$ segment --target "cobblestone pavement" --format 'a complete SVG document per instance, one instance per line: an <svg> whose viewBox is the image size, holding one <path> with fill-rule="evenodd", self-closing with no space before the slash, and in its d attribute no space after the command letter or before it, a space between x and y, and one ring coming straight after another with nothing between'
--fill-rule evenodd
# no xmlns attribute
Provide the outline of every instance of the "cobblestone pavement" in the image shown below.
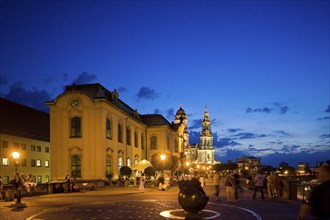
<svg viewBox="0 0 330 220"><path fill-rule="evenodd" d="M178 187L172 187L165 191L159 191L154 188L146 188L144 193L139 192L138 187L126 187L108 186L92 191L88 191L83 193L55 194L32 197L25 197L22 199L23 205L18 207L14 205L15 201L7 202L0 202L0 220L39 220L43 219L48 220L70 220L105 219L190 219L255 220L287 220L295 220L301 203L298 201L276 200L267 199L267 196L265 201L259 200L252 200L251 192L245 191L240 197L238 201L226 201L223 188L221 191L220 201L215 201L213 194L213 186L210 182L205 189L205 190L210 199L208 204L201 214L187 216L180 207L177 200L179 190Z"/></svg>

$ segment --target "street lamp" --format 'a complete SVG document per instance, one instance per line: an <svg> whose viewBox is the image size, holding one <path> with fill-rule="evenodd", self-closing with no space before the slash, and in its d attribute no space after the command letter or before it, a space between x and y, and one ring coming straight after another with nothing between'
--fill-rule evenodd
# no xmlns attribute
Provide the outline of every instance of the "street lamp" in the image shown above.
<svg viewBox="0 0 330 220"><path fill-rule="evenodd" d="M165 154L161 154L160 157L160 158L162 162L162 171L164 174L164 162L166 158L166 155Z"/></svg>
<svg viewBox="0 0 330 220"><path fill-rule="evenodd" d="M15 171L17 171L17 167L19 162L18 159L19 161L20 153L18 152L13 152L12 155L15 161Z"/></svg>

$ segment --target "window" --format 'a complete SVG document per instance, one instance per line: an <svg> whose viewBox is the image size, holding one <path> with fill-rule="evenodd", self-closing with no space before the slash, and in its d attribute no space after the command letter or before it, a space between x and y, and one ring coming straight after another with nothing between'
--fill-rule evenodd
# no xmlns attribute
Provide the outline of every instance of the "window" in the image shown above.
<svg viewBox="0 0 330 220"><path fill-rule="evenodd" d="M108 120L107 118L106 123L106 138L112 139L112 123L109 118Z"/></svg>
<svg viewBox="0 0 330 220"><path fill-rule="evenodd" d="M131 130L128 126L126 129L126 141L127 145L131 145Z"/></svg>
<svg viewBox="0 0 330 220"><path fill-rule="evenodd" d="M81 177L81 157L79 155L75 155L71 157L71 176L74 177Z"/></svg>
<svg viewBox="0 0 330 220"><path fill-rule="evenodd" d="M110 178L110 176L112 172L112 161L110 156L107 156L106 159L106 177L109 178Z"/></svg>
<svg viewBox="0 0 330 220"><path fill-rule="evenodd" d="M45 160L45 165L44 163L45 167L49 167L49 161L47 160Z"/></svg>
<svg viewBox="0 0 330 220"><path fill-rule="evenodd" d="M21 148L22 150L26 150L26 144L21 144Z"/></svg>
<svg viewBox="0 0 330 220"><path fill-rule="evenodd" d="M77 117L75 117L71 119L71 137L81 137L81 118Z"/></svg>
<svg viewBox="0 0 330 220"><path fill-rule="evenodd" d="M21 166L22 166L26 167L27 161L26 163L26 159L21 159Z"/></svg>
<svg viewBox="0 0 330 220"><path fill-rule="evenodd" d="M35 151L35 145L31 145L31 151Z"/></svg>
<svg viewBox="0 0 330 220"><path fill-rule="evenodd" d="M8 166L9 164L9 159L7 158L2 158L2 165L4 166Z"/></svg>
<svg viewBox="0 0 330 220"><path fill-rule="evenodd" d="M14 143L14 147L15 149L19 149L19 143Z"/></svg>
<svg viewBox="0 0 330 220"><path fill-rule="evenodd" d="M120 174L120 169L123 165L123 159L124 158L120 157L118 159L118 171Z"/></svg>
<svg viewBox="0 0 330 220"><path fill-rule="evenodd" d="M138 159L136 157L134 160L134 164L137 164L138 163Z"/></svg>
<svg viewBox="0 0 330 220"><path fill-rule="evenodd" d="M41 152L41 146L37 146L37 152Z"/></svg>
<svg viewBox="0 0 330 220"><path fill-rule="evenodd" d="M46 182L49 183L50 178L47 174L45 177Z"/></svg>
<svg viewBox="0 0 330 220"><path fill-rule="evenodd" d="M144 142L144 136L145 135L141 134L141 149L144 149L144 145L145 147Z"/></svg>
<svg viewBox="0 0 330 220"><path fill-rule="evenodd" d="M2 141L2 147L4 148L8 148L8 142L6 141Z"/></svg>
<svg viewBox="0 0 330 220"><path fill-rule="evenodd" d="M36 165L37 167L41 167L41 160L36 160Z"/></svg>
<svg viewBox="0 0 330 220"><path fill-rule="evenodd" d="M134 146L137 147L138 147L138 134L136 130L134 133Z"/></svg>
<svg viewBox="0 0 330 220"><path fill-rule="evenodd" d="M36 160L35 159L31 159L31 167L35 167L36 165Z"/></svg>
<svg viewBox="0 0 330 220"><path fill-rule="evenodd" d="M157 149L157 136L151 136L150 139L150 149Z"/></svg>
<svg viewBox="0 0 330 220"><path fill-rule="evenodd" d="M131 166L131 159L129 158L127 158L127 166Z"/></svg>
<svg viewBox="0 0 330 220"><path fill-rule="evenodd" d="M36 179L37 183L42 183L42 176L37 176L37 181Z"/></svg>
<svg viewBox="0 0 330 220"><path fill-rule="evenodd" d="M48 153L49 153L49 147L45 147L45 152Z"/></svg>
<svg viewBox="0 0 330 220"><path fill-rule="evenodd" d="M122 126L119 122L118 127L118 142L122 143Z"/></svg>
<svg viewBox="0 0 330 220"><path fill-rule="evenodd" d="M5 184L9 184L9 176L3 176L2 179L3 183Z"/></svg>

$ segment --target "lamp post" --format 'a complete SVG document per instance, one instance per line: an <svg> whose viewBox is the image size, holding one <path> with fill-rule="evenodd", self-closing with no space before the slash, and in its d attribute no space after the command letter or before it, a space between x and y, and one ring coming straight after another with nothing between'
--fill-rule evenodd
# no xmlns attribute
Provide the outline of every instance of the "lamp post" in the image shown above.
<svg viewBox="0 0 330 220"><path fill-rule="evenodd" d="M21 204L21 181L20 176L17 170L18 165L19 161L20 153L18 152L13 152L12 155L15 161L15 183L16 195L17 201L16 199L16 204Z"/></svg>
<svg viewBox="0 0 330 220"><path fill-rule="evenodd" d="M13 152L12 155L15 161L15 171L17 171L18 164L19 162L20 153L18 152Z"/></svg>
<svg viewBox="0 0 330 220"><path fill-rule="evenodd" d="M164 173L164 164L166 157L166 155L165 154L161 154L160 157L160 158L162 162L162 173Z"/></svg>

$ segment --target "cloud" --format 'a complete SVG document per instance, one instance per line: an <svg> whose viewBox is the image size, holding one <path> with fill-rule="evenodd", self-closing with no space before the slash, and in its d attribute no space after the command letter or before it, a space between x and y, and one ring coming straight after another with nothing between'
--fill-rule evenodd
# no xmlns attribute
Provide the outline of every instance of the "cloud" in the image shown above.
<svg viewBox="0 0 330 220"><path fill-rule="evenodd" d="M22 83L21 82L17 82L12 85L11 84L8 94L4 96L6 98L13 101L42 111L47 112L49 111L48 107L43 104L47 101L52 100L51 94L48 91L44 90L38 90L38 89L34 87L30 90L24 88Z"/></svg>
<svg viewBox="0 0 330 220"><path fill-rule="evenodd" d="M201 130L202 126L202 119L196 119L194 120L189 123L191 125L187 128L190 130L199 129Z"/></svg>
<svg viewBox="0 0 330 220"><path fill-rule="evenodd" d="M287 106L281 106L280 109L280 114L285 114L289 109L289 107Z"/></svg>
<svg viewBox="0 0 330 220"><path fill-rule="evenodd" d="M234 128L232 129L227 129L227 131L231 133L235 133L242 130L243 129L235 128L237 129Z"/></svg>
<svg viewBox="0 0 330 220"><path fill-rule="evenodd" d="M174 117L174 109L172 108L168 108L170 109L165 110L167 120L168 119L171 119L168 121L173 121Z"/></svg>
<svg viewBox="0 0 330 220"><path fill-rule="evenodd" d="M155 92L155 90L148 87L141 87L138 92L136 96L134 96L138 99L154 100L154 99L158 98L159 95Z"/></svg>
<svg viewBox="0 0 330 220"><path fill-rule="evenodd" d="M328 105L325 111L326 113L330 113L330 105Z"/></svg>
<svg viewBox="0 0 330 220"><path fill-rule="evenodd" d="M276 136L283 137L287 137L291 135L287 132L280 130L276 130L278 131L273 131L273 132Z"/></svg>
<svg viewBox="0 0 330 220"><path fill-rule="evenodd" d="M303 147L299 146L300 145L284 145L280 151L284 152L291 153L297 152L298 149Z"/></svg>
<svg viewBox="0 0 330 220"><path fill-rule="evenodd" d="M155 109L154 110L154 114L161 114L161 110L157 108Z"/></svg>
<svg viewBox="0 0 330 220"><path fill-rule="evenodd" d="M221 139L217 141L219 142L215 145L214 146L221 147L234 146L238 146L242 144L239 143L234 141L233 139L229 138L221 138Z"/></svg>
<svg viewBox="0 0 330 220"><path fill-rule="evenodd" d="M234 137L238 137L238 139L248 139L263 138L268 136L264 134L256 134L244 132L243 133L239 133L235 135L234 136Z"/></svg>
<svg viewBox="0 0 330 220"><path fill-rule="evenodd" d="M98 77L94 74L91 74L87 72L81 72L83 73L79 74L77 78L73 80L72 84L73 83L78 84L86 84L94 82L96 82L97 78Z"/></svg>
<svg viewBox="0 0 330 220"><path fill-rule="evenodd" d="M321 139L329 139L330 138L330 134L323 134L319 136Z"/></svg>
<svg viewBox="0 0 330 220"><path fill-rule="evenodd" d="M117 92L123 93L128 92L128 89L125 87L120 86L120 88L119 86L117 90L119 91Z"/></svg>
<svg viewBox="0 0 330 220"><path fill-rule="evenodd" d="M246 109L246 113L259 113L257 112L265 113L270 114L268 113L274 112L274 110L278 111L280 115L281 114L284 114L288 112L290 108L286 105L283 105L278 102L274 102L272 107L266 107L268 106L261 108L255 108L249 107Z"/></svg>
<svg viewBox="0 0 330 220"><path fill-rule="evenodd" d="M253 109L249 107L248 107L246 111L246 113L259 112L270 113L271 111L271 109L267 107L261 108L257 108Z"/></svg>

